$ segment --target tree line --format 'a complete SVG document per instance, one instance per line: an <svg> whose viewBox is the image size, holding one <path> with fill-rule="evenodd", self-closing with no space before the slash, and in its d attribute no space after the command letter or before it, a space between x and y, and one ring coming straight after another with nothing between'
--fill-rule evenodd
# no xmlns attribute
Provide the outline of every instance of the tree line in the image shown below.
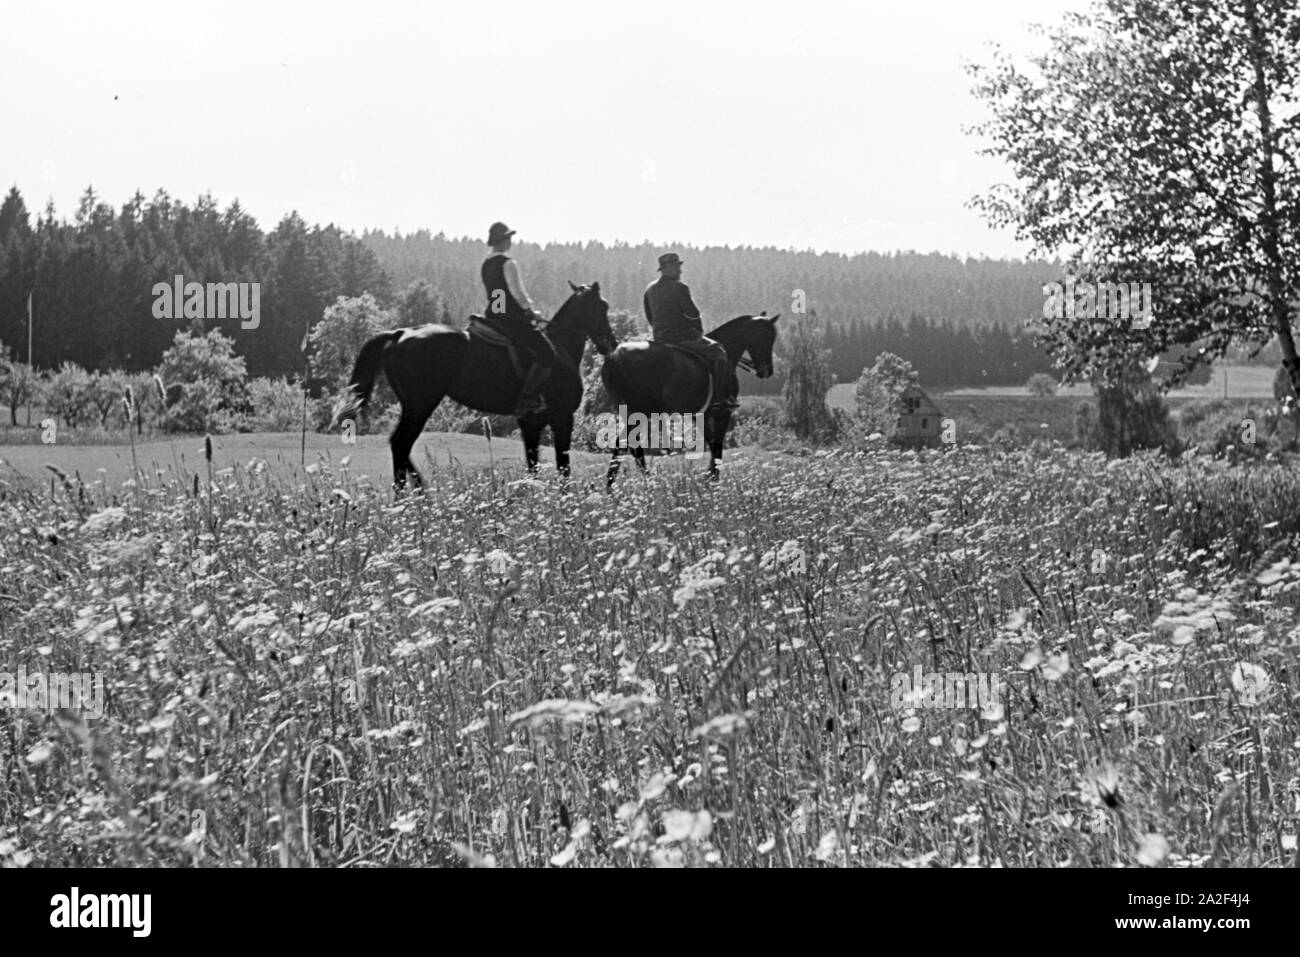
<svg viewBox="0 0 1300 957"><path fill-rule="evenodd" d="M58 219L51 203L34 222L16 186L0 204L0 339L20 361L27 358L29 296L33 314L31 352L34 366L47 371L69 361L90 370L115 369L134 371L156 367L178 331L220 330L232 340L252 375L286 375L303 369L303 337L338 297L371 293L385 302L392 298L391 281L372 253L360 240L333 226L310 226L296 213L288 214L268 233L235 201L222 210L210 195L202 196L191 206L160 191L147 200L138 192L118 210L101 200L91 187L84 191L72 220ZM172 283L177 275L187 283L259 283L261 315L256 329L244 329L239 318L158 319L154 312L156 283Z"/></svg>
<svg viewBox="0 0 1300 957"><path fill-rule="evenodd" d="M859 321L872 324L917 314L956 326L1022 326L1025 319L1042 314L1044 283L1061 277L1055 264L908 252L845 254L748 247L702 247L673 244L686 262L683 280L689 284L708 325L764 310L791 315L798 290L809 309L836 327ZM657 257L669 247L644 243L536 243L517 241L513 253L519 261L531 296L553 306L567 293L567 280L584 283L598 278L611 307L641 316L644 287L656 278ZM455 316L481 310L484 302L478 269L486 250L481 238L452 238L423 230L403 235L365 230L360 240L374 252L398 289L419 278L432 282Z"/></svg>
<svg viewBox="0 0 1300 957"><path fill-rule="evenodd" d="M0 339L18 360L26 360L29 295L33 310L32 358L37 369L49 370L69 361L89 370L155 368L177 332L218 329L233 340L251 375L293 375L303 370L302 340L336 299L371 294L382 307L396 306L413 283L421 283L430 302L425 317L457 323L483 307L478 268L486 248L479 240L419 232L401 235L369 230L357 238L333 225L310 225L293 212L267 231L235 201L224 208L209 194L190 205L160 190L148 200L139 192L115 209L88 187L70 220L59 218L52 204L33 217L16 186L0 202ZM837 376L849 382L881 351L891 350L912 360L925 382L943 385L1021 382L1030 372L1044 367L1045 357L1018 329L1042 306L1042 281L1054 273L1048 264L911 253L867 253L855 256L758 248L681 247L691 286L709 324L765 309L798 319L797 299L834 329ZM654 277L659 246L589 243L518 244L516 252L532 297L553 311L565 298L568 281L600 280L613 310L628 312L643 332L641 292ZM154 287L180 276L185 283L259 283L261 315L256 328L245 328L237 316L157 319Z"/></svg>
<svg viewBox="0 0 1300 957"><path fill-rule="evenodd" d="M19 362L27 357L28 296L34 309L32 356L37 369L52 370L69 361L89 370L139 371L156 367L178 330L200 334L215 328L231 339L252 376L299 376L304 370L302 343L334 301L369 294L405 322L440 321L456 324L483 307L478 268L486 248L479 240L419 232L403 235L368 230L358 238L332 225L311 225L292 212L267 233L235 200L223 209L206 193L191 206L159 190L150 200L138 192L116 210L87 188L71 220L59 219L52 205L33 218L16 186L0 204L0 341ZM1042 312L1044 283L1060 273L1056 264L899 252L849 255L744 247L678 247L687 262L687 278L710 326L744 313L780 311L796 323L816 315L825 332L836 380L850 383L884 351L905 357L929 388L1021 384L1032 374L1051 371L1051 357L1024 322ZM613 311L628 313L633 332L645 332L641 298L662 248L646 243L524 244L516 248L531 295L553 311L568 293L567 282L599 280ZM259 283L261 315L254 329L234 315L158 319L154 287L179 277L186 283ZM754 392L772 394L784 388L783 373L751 386Z"/></svg>

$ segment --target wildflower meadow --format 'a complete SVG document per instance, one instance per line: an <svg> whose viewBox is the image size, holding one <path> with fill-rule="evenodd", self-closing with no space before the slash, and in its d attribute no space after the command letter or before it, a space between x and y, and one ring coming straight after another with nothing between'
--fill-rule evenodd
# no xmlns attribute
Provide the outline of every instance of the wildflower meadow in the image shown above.
<svg viewBox="0 0 1300 957"><path fill-rule="evenodd" d="M124 484L0 475L0 661L34 672L102 673L103 715L56 706L16 709L0 740L0 863L12 866L940 866L1294 866L1300 816L1297 593L1300 480L1286 468L1027 449L1011 452L961 447L944 451L782 454L743 450L730 455L720 482L669 461L606 492L592 467L567 480L503 467L435 469L427 490L395 498L387 483L321 462L295 478L261 460L142 471ZM891 697L891 675L994 675L1002 698L934 708L922 688Z"/></svg>

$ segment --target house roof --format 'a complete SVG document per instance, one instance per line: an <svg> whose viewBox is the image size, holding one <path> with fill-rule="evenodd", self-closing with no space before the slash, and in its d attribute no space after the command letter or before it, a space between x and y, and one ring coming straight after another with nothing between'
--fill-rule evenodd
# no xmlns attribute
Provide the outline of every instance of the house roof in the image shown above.
<svg viewBox="0 0 1300 957"><path fill-rule="evenodd" d="M909 398L914 398L919 400L914 414L935 415L942 415L941 411L919 385L909 385L900 396L900 401Z"/></svg>

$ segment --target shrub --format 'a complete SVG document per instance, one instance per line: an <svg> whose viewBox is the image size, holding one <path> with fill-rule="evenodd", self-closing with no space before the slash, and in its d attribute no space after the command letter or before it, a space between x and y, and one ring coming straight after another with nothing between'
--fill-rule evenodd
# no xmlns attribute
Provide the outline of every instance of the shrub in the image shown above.
<svg viewBox="0 0 1300 957"><path fill-rule="evenodd" d="M93 393L95 387L90 373L74 363L65 362L49 378L43 390L44 403L49 412L65 426L72 427L93 422L96 416Z"/></svg>
<svg viewBox="0 0 1300 957"><path fill-rule="evenodd" d="M38 379L32 367L12 359L7 346L0 344L0 399L9 410L11 425L17 425L17 409L34 398L38 389Z"/></svg>
<svg viewBox="0 0 1300 957"><path fill-rule="evenodd" d="M169 394L165 423L167 429L175 431L221 433L235 430L242 416L250 412L244 359L234 354L234 342L213 328L204 337L178 331L171 347L164 354L158 372Z"/></svg>
<svg viewBox="0 0 1300 957"><path fill-rule="evenodd" d="M246 431L293 431L301 428L303 413L303 391L300 384L291 383L283 379L255 378L249 382L249 391L251 411L241 424Z"/></svg>
<svg viewBox="0 0 1300 957"><path fill-rule="evenodd" d="M854 423L850 433L850 443L857 447L863 447L870 442L870 436L878 433L885 442L891 439L897 430L900 413L899 401L905 389L919 382L919 376L910 363L890 352L880 353L871 367L863 370L855 388L855 406Z"/></svg>
<svg viewBox="0 0 1300 957"><path fill-rule="evenodd" d="M164 428L166 413L165 388L160 386L161 376L153 372L140 372L128 377L127 382L131 389L136 413L135 426L138 434L143 434L146 424L153 428Z"/></svg>
<svg viewBox="0 0 1300 957"><path fill-rule="evenodd" d="M1140 449L1147 448L1161 449L1168 454L1176 454L1179 450L1178 436L1171 421L1166 403L1145 369L1134 366L1125 369L1109 381L1100 381L1095 384L1098 400L1095 438L1096 446L1109 457L1125 457Z"/></svg>
<svg viewBox="0 0 1300 957"><path fill-rule="evenodd" d="M614 411L615 407L612 399L606 390L601 375L602 362L593 359L583 375L583 387L582 400L575 416L572 443L573 449L585 449L593 451L606 451L599 448L596 443L597 425L597 418L600 414Z"/></svg>
<svg viewBox="0 0 1300 957"><path fill-rule="evenodd" d="M395 429L401 413L401 406L399 402L394 401L384 406L378 414L366 416L362 428L364 434L376 434L389 435Z"/></svg>
<svg viewBox="0 0 1300 957"><path fill-rule="evenodd" d="M201 379L191 383L185 383L175 393L175 400L169 408L166 420L166 430L176 432L221 434L237 431L243 417L238 411L227 406L220 385L208 379Z"/></svg>
<svg viewBox="0 0 1300 957"><path fill-rule="evenodd" d="M485 417L489 420L493 437L513 435L518 429L517 423L511 416L497 415L489 415L470 409L446 398L434 412L425 427L427 431L433 431L480 435L484 434L483 421Z"/></svg>
<svg viewBox="0 0 1300 957"><path fill-rule="evenodd" d="M831 351L828 347L824 327L816 321L815 313L810 312L807 316L792 324L784 343L787 373L783 392L788 426L800 439L824 442L833 440L836 429L826 401L827 394L834 383L830 362Z"/></svg>
<svg viewBox="0 0 1300 957"><path fill-rule="evenodd" d="M1000 428L991 436L989 443L997 449L1008 451L1016 449L1024 444L1021 430L1013 423L1008 423Z"/></svg>
<svg viewBox="0 0 1300 957"><path fill-rule="evenodd" d="M893 393L868 369L863 372L855 387L855 406L852 425L848 436L851 444L859 448L864 447L870 440L869 436L876 435L887 442L897 431L899 420L897 403L899 396Z"/></svg>
<svg viewBox="0 0 1300 957"><path fill-rule="evenodd" d="M1050 396L1056 393L1058 385L1052 377L1044 373L1036 373L1027 380L1026 386L1030 394L1038 396Z"/></svg>
<svg viewBox="0 0 1300 957"><path fill-rule="evenodd" d="M1218 416L1230 411L1232 407L1228 402L1222 399L1213 399L1205 401L1189 402L1180 409L1178 416L1178 424L1181 429L1187 430L1194 429L1211 417ZM1189 434L1184 437L1191 438Z"/></svg>
<svg viewBox="0 0 1300 957"><path fill-rule="evenodd" d="M1212 400L1207 402L1190 404L1180 412L1178 419L1180 436L1185 444L1196 447L1203 454L1232 457L1262 458L1277 445L1280 416L1275 409L1258 410L1251 408L1242 409L1222 400Z"/></svg>
<svg viewBox="0 0 1300 957"><path fill-rule="evenodd" d="M727 447L750 446L768 449L793 449L802 445L788 424L784 406L780 398L768 396L751 396L742 398L740 407L733 416L727 439L723 444Z"/></svg>
<svg viewBox="0 0 1300 957"><path fill-rule="evenodd" d="M329 392L336 393L347 385L358 354L365 342L375 335L399 325L395 313L381 307L372 295L367 293L357 297L340 297L325 310L323 318L312 327L309 337L311 349L310 365L313 378L323 379ZM372 402L381 406L395 399L385 375L376 378Z"/></svg>
<svg viewBox="0 0 1300 957"><path fill-rule="evenodd" d="M118 370L94 374L90 378L87 394L87 400L98 419L98 424L103 428L107 428L111 419L120 422L124 427L127 423L126 412L123 402L130 380L126 373Z"/></svg>

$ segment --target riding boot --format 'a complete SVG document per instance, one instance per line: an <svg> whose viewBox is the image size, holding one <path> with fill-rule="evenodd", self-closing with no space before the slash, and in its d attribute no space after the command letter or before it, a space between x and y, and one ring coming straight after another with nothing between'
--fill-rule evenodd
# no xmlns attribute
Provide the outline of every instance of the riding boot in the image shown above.
<svg viewBox="0 0 1300 957"><path fill-rule="evenodd" d="M713 412L730 411L734 412L738 404L734 397L730 395L729 382L731 375L731 369L729 361L724 352L722 356L714 358L712 370L713 386L713 397L708 411Z"/></svg>
<svg viewBox="0 0 1300 957"><path fill-rule="evenodd" d="M545 398L540 394L540 387L549 376L550 371L548 367L540 363L533 363L528 370L517 401L514 417L519 418L534 414L538 414L545 410L546 406Z"/></svg>

